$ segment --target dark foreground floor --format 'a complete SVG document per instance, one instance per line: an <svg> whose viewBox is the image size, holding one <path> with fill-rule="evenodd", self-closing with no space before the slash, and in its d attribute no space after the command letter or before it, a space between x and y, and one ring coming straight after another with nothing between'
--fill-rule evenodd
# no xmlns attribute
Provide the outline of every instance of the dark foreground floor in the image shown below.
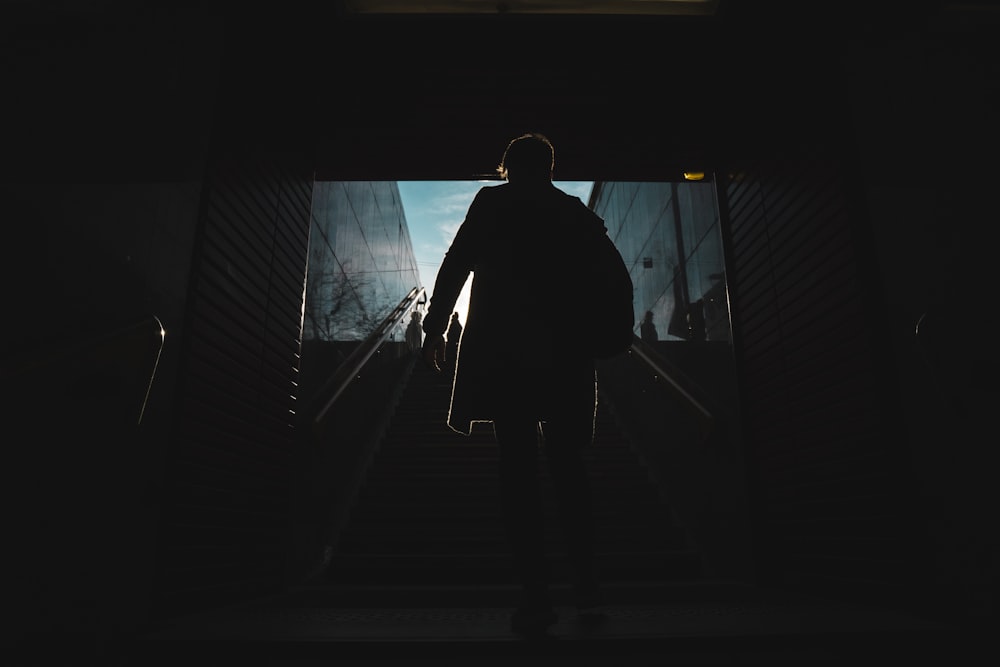
<svg viewBox="0 0 1000 667"><path fill-rule="evenodd" d="M990 664L996 653L991 644L996 638L980 629L968 630L891 611L820 600L792 598L784 594L755 594L705 600L687 599L671 603L607 606L603 622L583 621L571 607L559 607L560 619L544 638L526 639L509 632L507 607L471 606L344 607L322 603L322 596L293 594L173 620L120 650L120 665L254 665L306 667L319 666L455 665L521 666L567 660L576 665L957 665Z"/></svg>

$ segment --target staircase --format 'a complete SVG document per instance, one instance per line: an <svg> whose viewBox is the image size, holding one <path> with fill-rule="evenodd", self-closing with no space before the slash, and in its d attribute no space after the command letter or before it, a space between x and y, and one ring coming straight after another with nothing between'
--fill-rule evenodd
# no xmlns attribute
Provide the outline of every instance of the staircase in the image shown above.
<svg viewBox="0 0 1000 667"><path fill-rule="evenodd" d="M599 406L595 442L588 454L597 513L598 559L608 605L606 622L596 627L580 622L570 610L569 579L562 560L554 506L548 507L550 553L556 582L551 594L561 616L547 641L521 641L509 630L508 615L520 592L512 578L498 512L495 446L488 426L463 437L445 426L451 381L417 362L333 556L320 580L305 583L268 598L173 619L124 645L119 664L158 667L217 665L312 667L331 664L347 667L431 666L442 667L532 665L567 659L580 667L602 667L613 664L718 667L734 665L805 666L909 664L927 660L944 664L973 664L958 654L978 655L983 645L970 633L886 610L808 598L734 582L714 581L703 573L700 555L690 544L606 409ZM550 490L542 457L538 472Z"/></svg>
<svg viewBox="0 0 1000 667"><path fill-rule="evenodd" d="M516 591L501 527L497 477L498 455L490 424L477 424L470 437L459 434L446 427L451 382L450 372L438 373L417 361L325 576L328 591L338 589L343 603L390 604L397 606L436 604L502 606L513 603ZM689 546L683 528L675 524L651 479L622 436L606 406L599 403L594 444L586 454L592 479L597 526L597 563L610 605L655 601L681 583L703 580L700 554ZM554 579L553 595L555 604L568 604L570 577L565 565L551 486L545 466L543 446L539 458L539 474L546 494L549 547Z"/></svg>

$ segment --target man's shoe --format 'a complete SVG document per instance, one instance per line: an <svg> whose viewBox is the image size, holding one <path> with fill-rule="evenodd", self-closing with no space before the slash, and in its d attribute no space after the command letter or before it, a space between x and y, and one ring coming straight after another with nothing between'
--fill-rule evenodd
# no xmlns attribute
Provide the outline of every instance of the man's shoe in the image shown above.
<svg viewBox="0 0 1000 667"><path fill-rule="evenodd" d="M511 631L526 636L537 636L545 634L548 629L558 621L558 614L550 607L521 607L514 611L511 617Z"/></svg>
<svg viewBox="0 0 1000 667"><path fill-rule="evenodd" d="M600 585L595 582L589 582L575 586L574 595L575 606L581 614L596 611L605 604L603 594Z"/></svg>

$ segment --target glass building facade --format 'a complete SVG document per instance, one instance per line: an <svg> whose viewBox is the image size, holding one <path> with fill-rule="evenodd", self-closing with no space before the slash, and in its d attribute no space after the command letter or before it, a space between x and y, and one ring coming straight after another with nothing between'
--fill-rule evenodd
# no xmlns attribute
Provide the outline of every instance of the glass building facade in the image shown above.
<svg viewBox="0 0 1000 667"><path fill-rule="evenodd" d="M303 341L343 342L364 340L413 288L422 285L396 181L363 182L359 181L318 182L314 185L303 332ZM394 331L396 339L401 340L399 333Z"/></svg>
<svg viewBox="0 0 1000 667"><path fill-rule="evenodd" d="M659 340L731 340L731 335L722 241L715 185L710 182L596 182L591 195L589 206L603 218L611 236L630 269L635 290L636 334L640 334L640 322L649 312Z"/></svg>
<svg viewBox="0 0 1000 667"><path fill-rule="evenodd" d="M588 205L604 219L611 237L628 264L635 288L636 334L647 311L660 340L731 340L723 249L715 186L712 182L594 182ZM314 186L303 332L303 341L352 342L362 341L413 288L422 283L396 181L318 181ZM408 315L393 334L394 340L403 341Z"/></svg>

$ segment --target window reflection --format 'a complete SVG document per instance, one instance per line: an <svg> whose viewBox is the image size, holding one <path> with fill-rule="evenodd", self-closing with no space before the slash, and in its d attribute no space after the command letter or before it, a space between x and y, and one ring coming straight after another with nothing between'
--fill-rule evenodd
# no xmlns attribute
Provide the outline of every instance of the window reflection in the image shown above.
<svg viewBox="0 0 1000 667"><path fill-rule="evenodd" d="M414 286L422 287L397 186L394 181L376 182L339 182L317 182L314 187L303 331L303 341L360 341L366 338Z"/></svg>
<svg viewBox="0 0 1000 667"><path fill-rule="evenodd" d="M648 311L660 340L731 341L731 336L721 232L715 186L713 182L596 182L588 205L604 219L610 234L630 268L635 288L636 334L640 333L640 323Z"/></svg>

